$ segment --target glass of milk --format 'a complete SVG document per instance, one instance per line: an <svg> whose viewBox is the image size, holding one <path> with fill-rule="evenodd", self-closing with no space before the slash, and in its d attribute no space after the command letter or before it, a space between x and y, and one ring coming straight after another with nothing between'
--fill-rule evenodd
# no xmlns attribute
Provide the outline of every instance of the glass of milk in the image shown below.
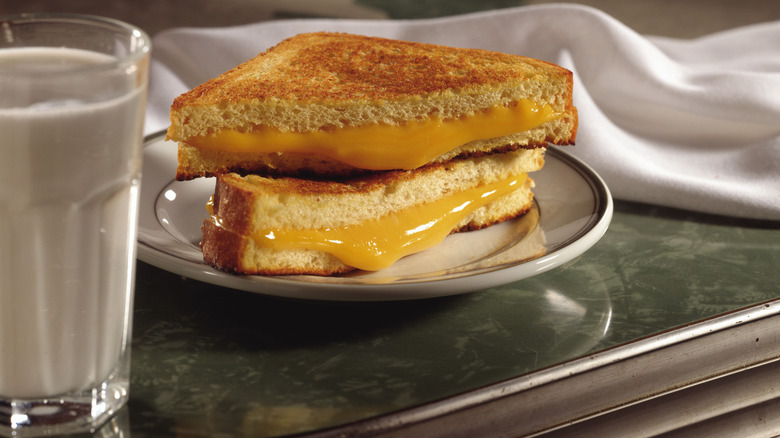
<svg viewBox="0 0 780 438"><path fill-rule="evenodd" d="M142 130L148 75L150 40L142 30L112 19L75 15L36 14L0 17L0 436L54 435L95 430L127 402L128 393L137 218L141 172Z"/></svg>

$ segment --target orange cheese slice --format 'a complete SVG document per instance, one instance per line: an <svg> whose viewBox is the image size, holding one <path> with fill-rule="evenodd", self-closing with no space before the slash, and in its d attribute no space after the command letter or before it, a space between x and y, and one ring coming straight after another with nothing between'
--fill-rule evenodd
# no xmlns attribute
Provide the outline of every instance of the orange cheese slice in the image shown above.
<svg viewBox="0 0 780 438"><path fill-rule="evenodd" d="M422 251L441 243L454 227L473 211L522 187L526 183L527 173L516 177L480 186L444 197L432 202L411 207L399 212L347 227L310 230L283 229L263 230L252 236L259 245L276 249L310 249L331 253L346 264L364 270L378 270L388 267L404 256ZM222 221L212 217L218 225Z"/></svg>
<svg viewBox="0 0 780 438"><path fill-rule="evenodd" d="M472 116L449 120L434 119L397 126L381 124L302 133L281 131L271 127L260 127L250 132L225 130L212 135L189 139L187 143L198 148L231 152L319 154L359 168L374 170L403 169L414 169L449 151L472 141L500 137L528 130L562 116L545 103L537 103L524 99L515 104L506 106L498 106Z"/></svg>

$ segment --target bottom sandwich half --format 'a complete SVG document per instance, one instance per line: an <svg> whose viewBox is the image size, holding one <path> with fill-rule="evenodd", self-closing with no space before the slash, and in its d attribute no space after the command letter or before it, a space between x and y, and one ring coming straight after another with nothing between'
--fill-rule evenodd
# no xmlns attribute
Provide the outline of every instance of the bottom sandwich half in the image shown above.
<svg viewBox="0 0 780 438"><path fill-rule="evenodd" d="M204 220L202 247L205 262L218 269L238 274L289 275L293 274L332 275L360 269L374 271L388 267L401 258L437 245L452 232L478 230L525 214L533 205L533 182L527 173L540 170L544 162L544 148L537 148L456 160L408 171L388 171L343 181L324 181L293 178L270 178L254 175L225 174L217 177L215 192L209 204L210 216Z"/></svg>

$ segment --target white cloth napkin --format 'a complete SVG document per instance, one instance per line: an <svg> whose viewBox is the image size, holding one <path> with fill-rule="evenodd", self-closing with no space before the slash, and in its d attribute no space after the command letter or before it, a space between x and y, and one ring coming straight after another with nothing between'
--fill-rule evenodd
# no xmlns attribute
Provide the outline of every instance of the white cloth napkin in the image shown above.
<svg viewBox="0 0 780 438"><path fill-rule="evenodd" d="M174 97L297 33L323 30L346 32L463 47L481 48L533 57L559 64L575 72L575 103L579 111L580 124L576 146L564 148L581 159L601 174L615 198L731 216L780 220L780 21L745 27L689 41L641 36L603 12L587 7L563 4L525 7L435 19L394 21L374 20L303 20L275 21L237 27L210 29L174 29L155 37L146 132L150 134L168 127L170 105Z"/></svg>

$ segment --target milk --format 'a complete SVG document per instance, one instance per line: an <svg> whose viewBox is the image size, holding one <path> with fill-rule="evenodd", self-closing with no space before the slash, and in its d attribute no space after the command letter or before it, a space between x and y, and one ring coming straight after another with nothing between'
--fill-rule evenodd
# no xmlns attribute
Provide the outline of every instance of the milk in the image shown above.
<svg viewBox="0 0 780 438"><path fill-rule="evenodd" d="M96 89L106 89L105 84L73 79L64 90L61 84L51 88L0 85L0 399L32 399L87 389L107 379L119 367L127 365L130 324L125 323L132 301L135 236L141 165L140 154L143 97L132 75L100 79L115 82L116 95L92 99ZM67 70L106 60L104 55L72 49L26 48L0 50L0 79L9 68L29 71L31 76L40 70L63 69L66 77Z"/></svg>

